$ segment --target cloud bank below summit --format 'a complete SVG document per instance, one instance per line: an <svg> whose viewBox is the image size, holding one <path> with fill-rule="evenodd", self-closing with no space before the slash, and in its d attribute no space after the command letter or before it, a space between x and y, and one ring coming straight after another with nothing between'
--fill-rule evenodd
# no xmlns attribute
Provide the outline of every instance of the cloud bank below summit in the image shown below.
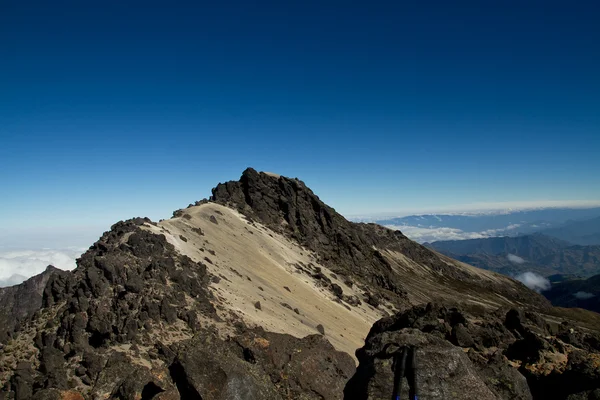
<svg viewBox="0 0 600 400"><path fill-rule="evenodd" d="M404 235L417 242L421 243L448 240L454 240L477 239L493 237L501 235L508 231L518 228L520 224L513 224L501 229L491 229L479 232L469 232L463 231L457 228L443 227L430 227L432 228L406 225L384 225L388 228L401 231Z"/></svg>
<svg viewBox="0 0 600 400"><path fill-rule="evenodd" d="M0 287L10 286L18 284L31 277L44 271L48 265L52 265L60 269L67 270L71 270L75 268L76 264L75 260L83 253L84 249L43 249L31 250L9 249L2 249L0 252Z"/></svg>

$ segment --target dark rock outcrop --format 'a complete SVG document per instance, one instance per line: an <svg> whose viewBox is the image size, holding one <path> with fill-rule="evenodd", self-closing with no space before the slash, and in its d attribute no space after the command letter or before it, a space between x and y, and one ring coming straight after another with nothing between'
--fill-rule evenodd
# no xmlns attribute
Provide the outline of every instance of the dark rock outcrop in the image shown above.
<svg viewBox="0 0 600 400"><path fill-rule="evenodd" d="M390 397L395 373L392 367L393 350L403 346L417 346L417 380L422 398L433 399L463 398L468 393L469 398L488 399L553 399L582 398L600 389L600 348L597 344L597 334L578 331L579 338L571 341L565 340L564 331L554 337L539 314L514 309L495 313L473 316L462 310L429 304L428 306L418 306L376 322L368 336L364 347L356 352L360 363L355 375L348 383L345 391L347 399L376 399ZM583 348L575 347L583 341L593 344Z"/></svg>
<svg viewBox="0 0 600 400"><path fill-rule="evenodd" d="M115 224L78 261L78 268L72 272L48 270L45 276L32 278L26 288L34 282L34 295L27 303L15 296L24 305L23 316L6 347L0 349L0 398L19 399L84 399L107 398L130 399L279 399L288 398L315 399L340 399L345 384L355 370L354 361L349 355L337 351L319 334L300 339L291 336L247 329L241 321L230 322L238 333L225 341L213 325L224 322L213 307L214 296L207 289L211 279L204 264L195 262L177 252L164 236L152 233L143 227L150 220L134 219Z"/></svg>
<svg viewBox="0 0 600 400"><path fill-rule="evenodd" d="M364 288L368 294L365 301L377 308L382 298L401 308L407 307L407 285L390 260L390 255L396 253L431 271L437 282L446 287L455 287L457 291L469 288L476 292L497 292L508 298L539 307L548 307L550 303L541 296L532 292L519 283L510 286L505 282L495 283L456 267L436 253L410 240L399 231L394 231L375 224L354 223L347 220L333 209L325 204L300 180L258 172L248 167L239 180L218 184L212 191L211 201L237 209L251 220L257 220L271 229L287 235L317 254L321 263L327 266L338 275L347 277ZM339 289L329 285L334 296L340 296Z"/></svg>
<svg viewBox="0 0 600 400"><path fill-rule="evenodd" d="M68 273L49 265L44 272L29 279L18 285L10 287L0 288L0 343L5 343L12 333L19 325L22 321L30 317L42 307L42 299L45 286L48 281L53 274L63 276Z"/></svg>
<svg viewBox="0 0 600 400"><path fill-rule="evenodd" d="M341 399L345 383L355 371L354 361L349 355L335 350L328 341L317 335L308 336L302 339L295 338L289 335L264 332L260 330L249 330L225 342L212 335L200 335L176 349L169 368L171 376L176 384L182 397L188 399L284 399L288 398L301 399Z"/></svg>
<svg viewBox="0 0 600 400"><path fill-rule="evenodd" d="M211 200L237 209L246 215L261 222L273 230L287 234L302 245L319 254L321 261L330 267L335 272L343 275L350 274L363 279L382 289L403 297L405 292L400 279L394 274L390 265L373 247L385 240L394 240L388 235L404 237L400 232L394 233L386 229L385 235L375 234L378 229L376 225L355 224L348 221L332 208L326 205L300 180L283 177L274 177L249 168L244 171L240 180L219 184L213 189Z"/></svg>

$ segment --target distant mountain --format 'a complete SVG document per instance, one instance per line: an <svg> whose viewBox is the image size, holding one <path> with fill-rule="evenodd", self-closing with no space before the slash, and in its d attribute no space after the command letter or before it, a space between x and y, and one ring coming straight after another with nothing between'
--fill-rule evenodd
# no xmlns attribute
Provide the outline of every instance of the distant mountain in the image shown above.
<svg viewBox="0 0 600 400"><path fill-rule="evenodd" d="M432 242L431 246L438 250L442 250L451 252L455 254L472 254L476 253L493 254L513 254L531 260L544 257L554 253L558 249L569 247L571 243L540 234L513 237L497 237L480 239L445 241Z"/></svg>
<svg viewBox="0 0 600 400"><path fill-rule="evenodd" d="M393 218L382 218L375 220L378 224L398 229L412 239L419 242L430 242L442 240L467 239L483 238L499 236L521 236L564 226L568 223L576 221L578 222L595 218L600 222L600 208L577 209L569 208L548 208L533 210L509 211L487 214L441 214L415 215ZM593 244L594 237L587 239L593 242L585 243L573 240L574 244ZM589 234L596 234L600 230L592 230ZM548 235L566 239L566 237L549 234Z"/></svg>
<svg viewBox="0 0 600 400"><path fill-rule="evenodd" d="M542 292L555 306L566 307L576 307L586 309L600 313L600 275L596 275L586 279L568 279L561 282L554 283L549 291Z"/></svg>
<svg viewBox="0 0 600 400"><path fill-rule="evenodd" d="M444 241L438 241L425 245L442 253L475 266L513 276L522 272L530 271L545 276L556 274L572 274L587 277L600 273L600 246L585 246L571 245L565 241L541 234L534 234L516 237L499 237L480 239Z"/></svg>
<svg viewBox="0 0 600 400"><path fill-rule="evenodd" d="M600 217L576 221L569 221L563 225L555 228L547 229L542 231L544 234L565 240L575 244L584 245L600 245Z"/></svg>

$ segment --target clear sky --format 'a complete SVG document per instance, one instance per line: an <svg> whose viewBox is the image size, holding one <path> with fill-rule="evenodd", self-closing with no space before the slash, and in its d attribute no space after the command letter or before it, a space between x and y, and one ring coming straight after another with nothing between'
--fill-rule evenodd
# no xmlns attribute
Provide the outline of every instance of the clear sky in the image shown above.
<svg viewBox="0 0 600 400"><path fill-rule="evenodd" d="M600 199L600 7L599 1L456 1L332 2L322 1L216 2L44 1L0 1L0 240L8 241L17 232L73 236L134 216L168 218L173 210L208 196L216 182L237 179L247 166L303 179L323 199L345 215L364 214L486 202Z"/></svg>

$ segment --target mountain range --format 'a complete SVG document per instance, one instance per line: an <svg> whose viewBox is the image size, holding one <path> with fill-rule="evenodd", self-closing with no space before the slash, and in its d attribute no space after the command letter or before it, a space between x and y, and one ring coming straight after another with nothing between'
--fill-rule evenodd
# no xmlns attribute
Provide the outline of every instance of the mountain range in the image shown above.
<svg viewBox="0 0 600 400"><path fill-rule="evenodd" d="M514 237L497 237L481 239L442 241L425 244L427 246L451 257L481 268L494 271L511 276L530 271L545 276L558 274L575 275L583 277L588 277L600 273L600 246L587 246L573 245L565 241L543 234L534 234Z"/></svg>
<svg viewBox="0 0 600 400"><path fill-rule="evenodd" d="M579 245L600 245L600 208L547 208L527 210L507 210L485 213L455 214L437 214L415 215L393 218L380 218L374 220L379 224L395 229L399 229L418 242L428 242L450 240L473 239L507 236L521 236L536 233L541 233Z"/></svg>
<svg viewBox="0 0 600 400"><path fill-rule="evenodd" d="M574 221L568 221L560 226L544 230L542 233L564 240L574 244L583 245L600 245L600 217Z"/></svg>
<svg viewBox="0 0 600 400"><path fill-rule="evenodd" d="M415 347L419 393L422 399L557 399L592 398L600 393L600 314L552 307L548 300L510 277L475 267L414 242L401 233L373 223L352 223L324 203L302 181L248 168L239 180L218 184L210 197L174 212L172 218L157 222L142 217L116 223L78 259L75 271L62 271L51 268L19 285L0 289L0 388L0 399L158 399L375 399L391 397L397 372L393 367L399 348ZM529 256L546 257L544 250L529 252ZM512 246L491 246L511 250Z"/></svg>

